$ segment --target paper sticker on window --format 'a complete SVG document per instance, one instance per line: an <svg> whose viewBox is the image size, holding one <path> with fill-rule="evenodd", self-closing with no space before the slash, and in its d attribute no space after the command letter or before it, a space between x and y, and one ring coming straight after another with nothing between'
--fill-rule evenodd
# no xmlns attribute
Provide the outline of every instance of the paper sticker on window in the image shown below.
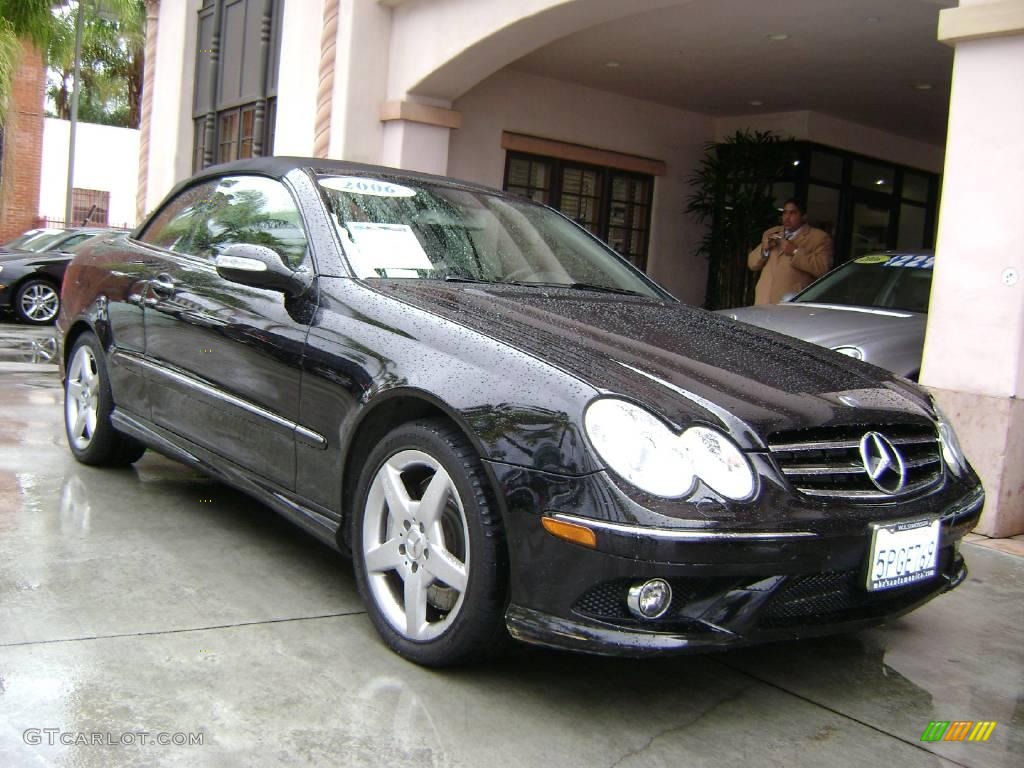
<svg viewBox="0 0 1024 768"><path fill-rule="evenodd" d="M351 238L347 248L358 277L416 277L419 270L431 270L433 265L409 225L362 222L346 222L343 226Z"/></svg>
<svg viewBox="0 0 1024 768"><path fill-rule="evenodd" d="M933 269L934 263L934 256L926 254L902 254L890 258L885 265L887 267L898 267L922 269Z"/></svg>
<svg viewBox="0 0 1024 768"><path fill-rule="evenodd" d="M871 264L884 263L888 261L890 257L886 255L868 255L855 259L856 263L865 264Z"/></svg>
<svg viewBox="0 0 1024 768"><path fill-rule="evenodd" d="M319 184L325 188L352 194L367 195L382 197L412 197L416 195L416 191L410 188L382 180L368 177L349 176L351 177L328 177L319 179Z"/></svg>

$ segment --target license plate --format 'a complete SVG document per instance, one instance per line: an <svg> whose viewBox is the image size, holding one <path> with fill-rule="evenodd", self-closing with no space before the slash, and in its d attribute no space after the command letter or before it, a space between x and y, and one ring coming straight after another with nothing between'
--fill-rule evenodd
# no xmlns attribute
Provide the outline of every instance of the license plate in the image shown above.
<svg viewBox="0 0 1024 768"><path fill-rule="evenodd" d="M938 519L888 524L873 524L873 528L866 586L868 591L878 591L902 586L930 578L936 575L940 523Z"/></svg>

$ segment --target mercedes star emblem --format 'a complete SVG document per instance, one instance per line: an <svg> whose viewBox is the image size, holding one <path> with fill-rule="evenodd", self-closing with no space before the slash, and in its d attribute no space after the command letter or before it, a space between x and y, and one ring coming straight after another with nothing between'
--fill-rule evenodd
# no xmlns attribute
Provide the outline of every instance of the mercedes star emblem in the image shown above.
<svg viewBox="0 0 1024 768"><path fill-rule="evenodd" d="M860 456L868 476L877 489L889 495L897 494L903 489L906 482L906 467L902 456L891 442L879 432L868 432L860 440Z"/></svg>

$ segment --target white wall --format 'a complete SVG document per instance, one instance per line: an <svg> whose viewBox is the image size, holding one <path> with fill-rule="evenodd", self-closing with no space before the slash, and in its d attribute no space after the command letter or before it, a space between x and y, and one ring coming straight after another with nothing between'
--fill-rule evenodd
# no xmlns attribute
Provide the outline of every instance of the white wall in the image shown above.
<svg viewBox="0 0 1024 768"><path fill-rule="evenodd" d="M278 71L277 95L277 113L273 154L311 156L313 149L319 75L320 41L323 24L323 0L285 0Z"/></svg>
<svg viewBox="0 0 1024 768"><path fill-rule="evenodd" d="M463 127L450 133L448 175L500 188L504 179L505 153L501 148L501 132L505 130L665 161L667 174L656 178L651 238L648 254L648 273L683 301L700 304L705 296L707 261L693 253L704 229L683 212L689 187L686 180L703 155L703 146L712 136L712 123L706 116L505 69L477 85L454 103L453 108L463 113Z"/></svg>
<svg viewBox="0 0 1024 768"><path fill-rule="evenodd" d="M748 129L773 131L785 137L814 142L935 173L942 173L944 158L944 147L906 138L821 113L806 110L788 112L722 117L714 119L714 141L720 141L739 130Z"/></svg>
<svg viewBox="0 0 1024 768"><path fill-rule="evenodd" d="M122 128L79 122L76 133L76 151L73 184L76 188L106 191L110 193L109 223L113 226L135 226L138 177L139 133L137 129ZM69 121L47 118L44 124L39 216L63 220L65 214L68 152L70 125Z"/></svg>
<svg viewBox="0 0 1024 768"><path fill-rule="evenodd" d="M149 178L146 190L145 211L150 212L177 182L191 173L193 133L192 112L196 48L196 18L200 0L177 0L161 3L159 12L155 82L153 97L149 150Z"/></svg>

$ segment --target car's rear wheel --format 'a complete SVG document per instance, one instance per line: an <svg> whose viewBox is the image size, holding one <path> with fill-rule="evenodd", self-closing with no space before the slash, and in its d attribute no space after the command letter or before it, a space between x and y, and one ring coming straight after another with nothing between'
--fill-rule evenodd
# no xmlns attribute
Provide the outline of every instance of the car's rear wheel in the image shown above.
<svg viewBox="0 0 1024 768"><path fill-rule="evenodd" d="M463 434L442 420L409 423L392 431L375 448L364 465L356 496L357 504L352 521L353 552L358 586L374 625L387 644L399 655L426 666L443 666L475 660L497 652L508 642L504 622L507 574L504 534L478 455Z"/></svg>
<svg viewBox="0 0 1024 768"><path fill-rule="evenodd" d="M19 319L27 323L38 325L52 324L56 319L60 309L60 299L59 288L52 282L42 279L30 279L21 284L16 291L14 306L15 312Z"/></svg>
<svg viewBox="0 0 1024 768"><path fill-rule="evenodd" d="M91 465L120 466L130 464L139 459L145 451L145 446L134 439L117 431L112 424L110 418L114 405L101 347L94 333L86 332L77 338L69 356L64 389L65 399L65 428L70 449L79 462Z"/></svg>

